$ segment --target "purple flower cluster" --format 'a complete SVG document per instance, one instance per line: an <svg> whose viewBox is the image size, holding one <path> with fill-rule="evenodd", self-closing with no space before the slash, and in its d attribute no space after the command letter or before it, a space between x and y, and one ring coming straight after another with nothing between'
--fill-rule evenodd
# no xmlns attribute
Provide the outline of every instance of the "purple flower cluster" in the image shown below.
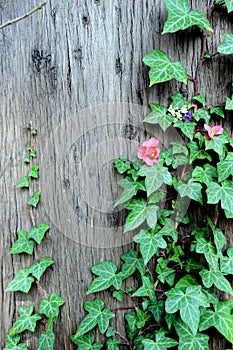
<svg viewBox="0 0 233 350"><path fill-rule="evenodd" d="M186 112L185 116L181 119L184 121L190 122L191 120L191 112Z"/></svg>

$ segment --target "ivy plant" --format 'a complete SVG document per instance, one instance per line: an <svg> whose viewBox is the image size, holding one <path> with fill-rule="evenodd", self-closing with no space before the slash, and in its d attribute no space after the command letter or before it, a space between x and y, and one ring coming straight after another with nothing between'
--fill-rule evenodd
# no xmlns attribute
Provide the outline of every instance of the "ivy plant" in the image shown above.
<svg viewBox="0 0 233 350"><path fill-rule="evenodd" d="M164 0L168 16L163 28L163 34L189 29L191 34L195 25L200 32L203 49L193 78L186 70L181 62L172 62L164 51L155 48L143 58L144 64L149 67L150 86L176 79L178 83L194 83L195 94L186 99L179 93L175 91L166 105L150 103L151 113L143 120L146 124L159 125L164 132L170 127L175 128L181 137L179 141L172 141L167 149L161 150L159 140L152 137L142 143L135 158L127 159L123 156L114 161L115 168L123 176L118 185L123 189L115 204L124 208L127 213L123 232L134 231L133 240L137 247L121 255L118 264L112 261L102 261L91 268L94 278L86 294L93 296L84 303L85 315L76 332L70 337L79 350L107 348L117 350L125 346L130 349L147 350L165 350L171 348L181 350L209 350L213 327L220 338L226 339L228 349L233 345L233 303L232 299L233 249L222 231L218 226L220 214L227 219L233 218L233 139L219 122L233 106L232 97L226 97L226 101L220 105L210 106L203 91L199 91L199 72L205 62L216 57L220 54L233 54L232 34L223 33L224 40L219 44L217 53L210 54L207 50L206 42L207 38L206 31L213 31L211 23L213 12L224 6L227 14L233 10L233 1L214 0L208 10L208 15L192 8L188 0ZM115 310L108 305L96 293L104 291L111 294L113 298L119 301L130 300L131 307L119 308L124 314L124 333L120 333L114 327ZM205 214L205 223L201 222L195 228L192 224L192 212L186 209L195 205ZM138 280L138 287L132 286L132 275ZM220 292L224 292L229 298L220 299ZM101 336L95 342L95 335L99 332ZM21 181L27 185L27 178ZM25 271L25 278L31 278ZM206 210L208 205L209 217Z"/></svg>

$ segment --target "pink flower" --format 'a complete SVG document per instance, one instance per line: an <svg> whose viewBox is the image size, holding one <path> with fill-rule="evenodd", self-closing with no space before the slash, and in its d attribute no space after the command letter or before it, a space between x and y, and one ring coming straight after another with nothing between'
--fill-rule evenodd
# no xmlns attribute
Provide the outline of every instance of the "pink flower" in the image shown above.
<svg viewBox="0 0 233 350"><path fill-rule="evenodd" d="M208 136L212 139L214 139L214 136L219 135L223 133L223 129L221 125L217 125L212 127L206 124L204 124L205 131L206 129L208 132Z"/></svg>
<svg viewBox="0 0 233 350"><path fill-rule="evenodd" d="M142 146L140 148L139 146L138 154L138 158L143 160L141 161L145 162L148 166L152 166L155 163L159 162L159 155L160 151L157 147L159 143L159 141L154 138L152 138L147 141L144 141Z"/></svg>

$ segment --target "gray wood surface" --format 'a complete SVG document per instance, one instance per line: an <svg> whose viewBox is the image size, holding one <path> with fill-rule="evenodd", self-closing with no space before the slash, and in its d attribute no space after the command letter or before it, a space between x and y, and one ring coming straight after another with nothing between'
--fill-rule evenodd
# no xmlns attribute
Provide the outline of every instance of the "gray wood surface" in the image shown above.
<svg viewBox="0 0 233 350"><path fill-rule="evenodd" d="M15 185L27 168L21 161L29 142L27 133L22 129L22 125L31 119L39 134L35 140L40 168L40 179L34 182L34 188L42 190L41 203L34 213L37 224L42 221L47 222L52 228L38 249L37 257L50 256L55 260L54 267L47 272L41 281L45 293L58 292L66 301L56 326L56 349L75 349L68 336L74 333L84 313L82 305L91 277L90 267L104 259L111 259L119 265L119 255L132 245L132 235L122 235L125 213L119 209L113 209L113 204L120 192L117 183L120 177L113 171L112 160L123 154L130 156L135 153L139 144L148 136L154 135L160 138L162 144L167 145L170 135L163 135L159 129L143 125L142 119L148 112L148 102L166 104L169 94L180 92L191 98L194 86L189 81L188 86L171 81L149 89L147 68L142 63L142 57L153 49L159 48L167 52L171 58L182 62L191 76L195 73L192 64L196 65L201 49L198 29L192 30L169 35L160 35L166 16L166 11L161 0L50 0L44 8L26 19L0 31L1 78L0 139L0 188L1 192L0 215L1 238L0 243L0 261L1 277L0 294L1 336L0 348L4 347L6 334L17 315L16 311L21 305L38 304L39 298L35 287L29 295L4 291L21 266L31 266L34 257L9 255L9 249L16 238L18 229L30 230L31 224L27 205L28 191L16 190ZM224 102L224 96L231 94L232 58L220 56L206 65L200 75L200 90L207 94L208 105ZM24 1L0 0L1 24L23 14L39 4L36 0ZM215 32L208 35L208 49L212 54L223 38L222 32L232 32L232 16L227 16L225 11L214 14ZM205 11L211 1L194 0L193 8ZM224 350L226 345L214 339L212 350ZM229 223L224 229L228 239L232 242L232 227ZM119 311L115 321L120 329L124 312ZM26 335L32 348L36 346L36 337ZM118 304L109 304L110 299L106 298L106 305L114 309ZM223 125L231 130L230 120L226 119ZM130 306L133 301L125 301L125 305Z"/></svg>

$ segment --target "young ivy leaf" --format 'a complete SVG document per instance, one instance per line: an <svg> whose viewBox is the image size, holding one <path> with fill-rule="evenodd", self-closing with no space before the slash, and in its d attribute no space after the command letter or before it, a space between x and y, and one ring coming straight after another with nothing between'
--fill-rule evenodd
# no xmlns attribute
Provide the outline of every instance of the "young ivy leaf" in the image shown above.
<svg viewBox="0 0 233 350"><path fill-rule="evenodd" d="M6 348L5 346L4 350L28 350L28 348L25 343L24 345L23 343L18 344L20 340L20 336L19 335L11 336L8 333L6 336Z"/></svg>
<svg viewBox="0 0 233 350"><path fill-rule="evenodd" d="M165 337L165 332L158 332L156 335L156 341L154 341L150 339L146 339L142 340L142 344L144 345L144 349L151 350L167 350L167 349L175 346L178 344L177 341L174 340L170 338Z"/></svg>
<svg viewBox="0 0 233 350"><path fill-rule="evenodd" d="M117 350L121 349L119 347L120 341L119 341L116 339L109 338L106 342L107 346L107 350Z"/></svg>
<svg viewBox="0 0 233 350"><path fill-rule="evenodd" d="M157 191L163 184L171 185L172 183L172 177L167 167L163 167L161 164L157 163L153 164L155 165L149 167L147 166L142 166L140 170L140 174L144 175L146 177L145 182L146 189L148 197L153 193Z"/></svg>
<svg viewBox="0 0 233 350"><path fill-rule="evenodd" d="M199 102L202 106L203 107L207 106L206 105L205 97L203 93L199 93L198 95L193 97L193 99Z"/></svg>
<svg viewBox="0 0 233 350"><path fill-rule="evenodd" d="M219 53L226 54L233 54L233 34L229 34L225 33L223 34L224 38L224 41L218 46L217 50Z"/></svg>
<svg viewBox="0 0 233 350"><path fill-rule="evenodd" d="M42 332L39 338L38 344L37 346L37 350L45 350L43 349L49 350L53 350L54 348L55 339L55 335L53 331L51 330L47 330L44 332Z"/></svg>
<svg viewBox="0 0 233 350"><path fill-rule="evenodd" d="M157 300L156 297L154 289L154 283L153 279L149 276L142 276L142 286L134 292L133 297L138 296L136 297L148 296L152 302L155 302Z"/></svg>
<svg viewBox="0 0 233 350"><path fill-rule="evenodd" d="M106 331L109 325L109 320L114 317L115 317L115 314L111 312L109 308L104 308L104 302L99 298L94 299L96 300L90 300L85 302L84 304L84 308L88 313L83 319L80 324L78 329L72 339L76 339L80 337L91 330L96 326L98 325L99 329L102 334Z"/></svg>
<svg viewBox="0 0 233 350"><path fill-rule="evenodd" d="M233 175L233 152L228 152L226 158L218 163L217 163L218 181L219 182L221 182L226 179L231 175Z"/></svg>
<svg viewBox="0 0 233 350"><path fill-rule="evenodd" d="M208 306L207 303L206 297L201 290L201 286L190 286L184 291L176 287L172 289L165 293L167 297L165 304L165 309L167 313L174 313L180 310L180 314L181 318L190 329L195 337L196 336L200 320L200 307L204 307Z"/></svg>
<svg viewBox="0 0 233 350"><path fill-rule="evenodd" d="M177 1L169 0L163 0L166 6L168 11L168 18L165 23L164 28L162 34L169 33L173 33L180 30L184 30L196 24L201 30L213 31L209 22L204 13L197 11L190 11L190 5L188 0L175 0Z"/></svg>
<svg viewBox="0 0 233 350"><path fill-rule="evenodd" d="M10 336L20 333L26 330L28 330L32 332L34 332L36 326L36 322L42 318L40 315L36 314L32 314L34 310L34 306L33 305L28 307L24 306L20 307L18 312L20 316L13 325L9 333Z"/></svg>
<svg viewBox="0 0 233 350"><path fill-rule="evenodd" d="M149 74L150 82L150 86L154 85L154 84L163 82L168 81L174 78L175 79L186 84L187 84L187 75L186 71L184 67L181 63L177 61L175 62L171 62L167 55L164 51L160 50L153 50L143 58L143 62L150 67Z"/></svg>
<svg viewBox="0 0 233 350"><path fill-rule="evenodd" d="M187 184L183 183L179 184L178 187L178 191L182 198L186 196L189 197L189 198L199 202L202 204L203 204L202 193L201 194L202 189L202 185L199 183L193 181L193 179L190 179Z"/></svg>
<svg viewBox="0 0 233 350"><path fill-rule="evenodd" d="M38 176L39 167L37 166L32 166L28 173L28 177L37 178L38 178L39 174Z"/></svg>
<svg viewBox="0 0 233 350"><path fill-rule="evenodd" d="M29 177L27 176L23 176L18 183L16 187L19 188L28 188L30 183L29 181Z"/></svg>
<svg viewBox="0 0 233 350"><path fill-rule="evenodd" d="M200 275L203 283L206 288L210 288L213 285L215 285L219 290L227 293L233 296L233 291L230 283L229 282L218 269L214 270L208 270L204 269L199 273Z"/></svg>
<svg viewBox="0 0 233 350"><path fill-rule="evenodd" d="M199 238L197 239L196 252L200 254L204 254L205 258L209 265L211 269L217 269L218 265L218 256L213 244L211 241L208 241L203 238Z"/></svg>
<svg viewBox="0 0 233 350"><path fill-rule="evenodd" d="M175 320L175 327L177 334L178 332L179 340L179 350L209 350L209 346L208 342L210 337L206 335L201 333L196 333L198 334L194 335L186 324L180 320Z"/></svg>
<svg viewBox="0 0 233 350"><path fill-rule="evenodd" d="M6 290L7 291L20 291L26 293L28 293L30 289L33 282L34 282L34 278L30 276L29 277L30 271L30 269L26 268L21 268L14 279L11 281Z"/></svg>
<svg viewBox="0 0 233 350"><path fill-rule="evenodd" d="M143 276L145 274L145 270L144 263L142 258L138 258L138 252L132 249L131 249L126 253L121 255L120 257L124 262L122 266L122 279L125 279L134 274L134 273L137 269Z"/></svg>
<svg viewBox="0 0 233 350"><path fill-rule="evenodd" d="M34 241L29 239L29 233L23 230L19 229L18 232L18 238L16 242L13 245L10 250L10 254L15 254L26 253L31 255L33 253L34 245Z"/></svg>
<svg viewBox="0 0 233 350"><path fill-rule="evenodd" d="M77 345L79 350L98 350L102 348L103 346L102 344L98 343L94 343L94 336L92 333L88 333L84 335L79 337L78 337L75 335L71 335L71 337L70 337L72 341L73 342Z"/></svg>
<svg viewBox="0 0 233 350"><path fill-rule="evenodd" d="M140 244L140 251L144 260L144 264L146 265L153 256L158 253L158 248L164 249L168 246L166 242L163 238L161 234L156 234L153 232L144 230L140 230L139 234L135 235L133 241Z"/></svg>
<svg viewBox="0 0 233 350"><path fill-rule="evenodd" d="M55 293L51 293L48 299L42 299L40 302L39 309L39 313L43 314L48 318L50 318L55 319L59 314L59 307L63 305L65 302L65 300Z"/></svg>
<svg viewBox="0 0 233 350"><path fill-rule="evenodd" d="M196 159L206 159L210 161L212 160L212 158L210 154L209 154L204 150L200 148L197 142L189 142L187 145L190 150L190 162L192 162Z"/></svg>
<svg viewBox="0 0 233 350"><path fill-rule="evenodd" d="M48 257L43 257L40 261L33 264L29 269L31 274L39 281L41 277L47 268L53 264L54 262L54 260L52 258Z"/></svg>
<svg viewBox="0 0 233 350"><path fill-rule="evenodd" d="M34 192L33 196L28 200L28 205L30 205L34 207L37 207L38 204L40 199L41 192L39 191L35 192Z"/></svg>
<svg viewBox="0 0 233 350"><path fill-rule="evenodd" d="M202 315L200 323L200 331L205 330L211 327L215 327L229 342L233 343L233 335L232 331L233 327L233 317L232 313L233 307L233 300L225 300L227 301L217 302L219 303L214 306L216 311L208 310Z"/></svg>
<svg viewBox="0 0 233 350"><path fill-rule="evenodd" d="M136 195L138 190L140 189L143 190L144 188L144 187L141 183L133 181L130 177L126 177L118 182L119 186L120 186L123 188L123 192L121 194L120 198L115 202L114 207L115 207L128 201L134 196Z"/></svg>
<svg viewBox="0 0 233 350"><path fill-rule="evenodd" d="M122 275L123 274L119 273L116 274L117 268L116 264L114 262L110 261L103 261L98 264L93 266L91 270L95 275L100 276L93 280L86 294L89 295L89 294L108 289L110 286L114 286L117 290L120 289L122 281Z"/></svg>
<svg viewBox="0 0 233 350"><path fill-rule="evenodd" d="M23 159L22 161L25 163L30 163L30 154L27 154Z"/></svg>
<svg viewBox="0 0 233 350"><path fill-rule="evenodd" d="M36 227L32 228L29 232L29 238L31 238L39 244L40 244L43 239L45 234L50 228L50 226L45 223L41 223Z"/></svg>
<svg viewBox="0 0 233 350"><path fill-rule="evenodd" d="M213 180L217 178L217 173L216 169L212 166L208 164L206 164L202 167L200 166L196 166L194 169L192 173L192 177L194 181L199 181L197 182L205 183L207 187Z"/></svg>
<svg viewBox="0 0 233 350"><path fill-rule="evenodd" d="M165 130L171 125L173 121L173 117L169 114L167 114L167 107L156 104L150 104L150 109L151 107L152 111L149 115L145 117L143 121L148 123L151 124L159 124L163 131L167 131Z"/></svg>

